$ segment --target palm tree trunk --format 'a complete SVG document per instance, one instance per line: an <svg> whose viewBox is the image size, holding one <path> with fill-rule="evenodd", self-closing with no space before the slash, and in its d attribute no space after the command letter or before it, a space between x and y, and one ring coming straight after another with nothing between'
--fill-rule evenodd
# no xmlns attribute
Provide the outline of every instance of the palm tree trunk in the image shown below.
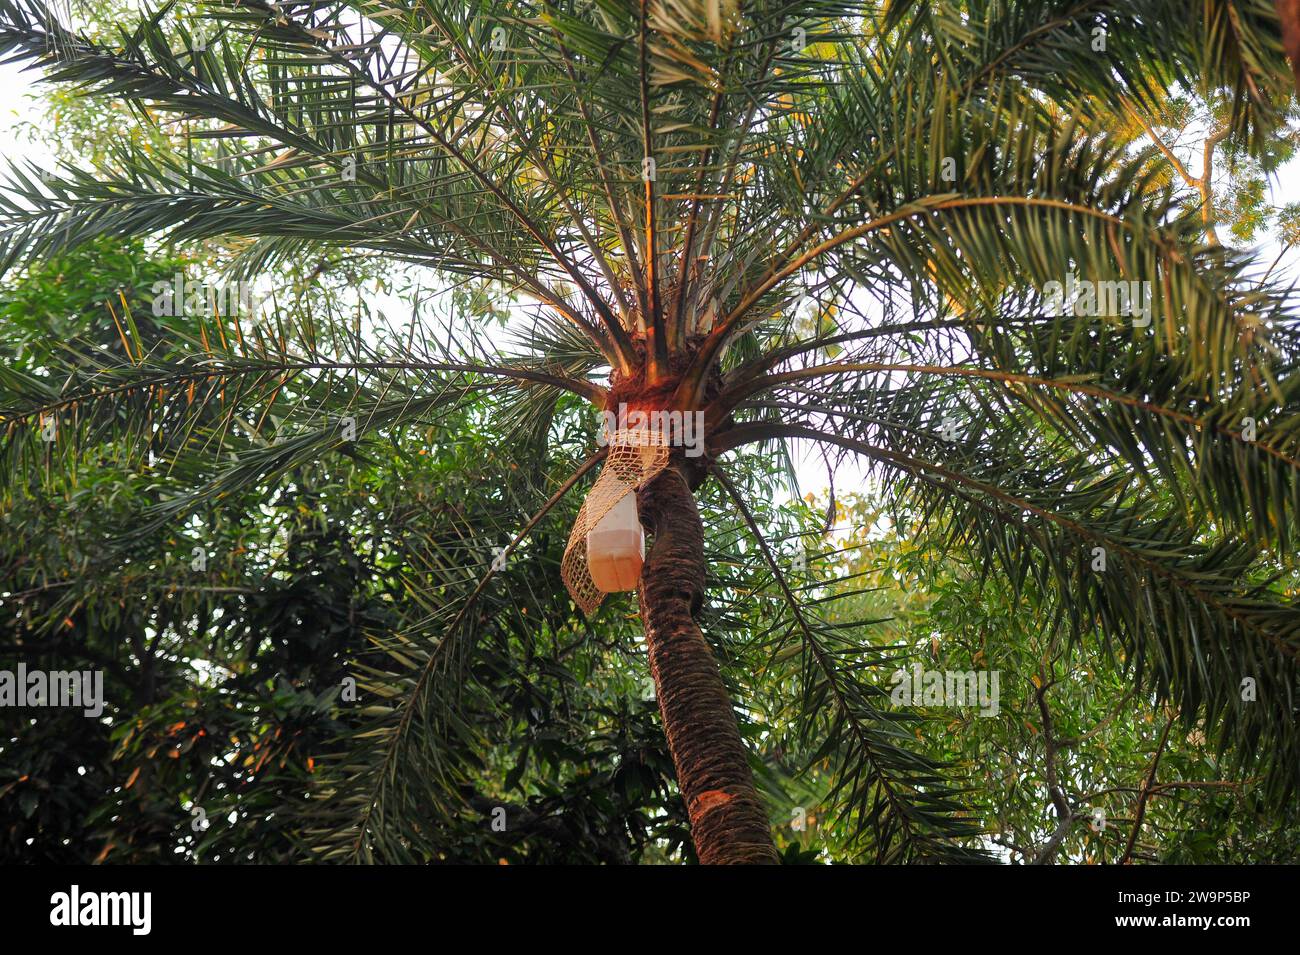
<svg viewBox="0 0 1300 955"><path fill-rule="evenodd" d="M703 864L776 864L778 860L765 811L756 791L734 713L711 650L694 618L704 594L705 567L702 525L695 499L682 471L674 463L640 493L641 519L655 537L642 569L638 593L650 665L668 744L691 825L693 842Z"/></svg>
<svg viewBox="0 0 1300 955"><path fill-rule="evenodd" d="M1290 59L1295 76L1298 90L1300 90L1300 0L1275 0L1276 9L1281 22L1283 43L1284 49Z"/></svg>

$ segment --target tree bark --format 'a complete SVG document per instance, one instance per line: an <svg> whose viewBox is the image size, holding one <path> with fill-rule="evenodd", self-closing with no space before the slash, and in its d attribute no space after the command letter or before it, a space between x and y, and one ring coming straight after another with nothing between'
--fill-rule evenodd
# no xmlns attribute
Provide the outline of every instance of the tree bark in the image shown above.
<svg viewBox="0 0 1300 955"><path fill-rule="evenodd" d="M638 595L648 654L666 737L688 814L697 855L702 864L774 864L779 863L765 809L756 791L734 713L715 659L695 619L704 595L705 567L702 524L691 488L677 461L639 493L641 519L655 538L642 568Z"/></svg>
<svg viewBox="0 0 1300 955"><path fill-rule="evenodd" d="M1275 0L1275 5L1282 28L1283 46L1290 60L1295 76L1298 90L1300 90L1300 0Z"/></svg>

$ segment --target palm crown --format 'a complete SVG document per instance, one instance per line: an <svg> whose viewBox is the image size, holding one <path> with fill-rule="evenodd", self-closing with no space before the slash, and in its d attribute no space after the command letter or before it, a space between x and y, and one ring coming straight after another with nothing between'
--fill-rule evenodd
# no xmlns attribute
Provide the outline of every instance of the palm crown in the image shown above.
<svg viewBox="0 0 1300 955"><path fill-rule="evenodd" d="M138 104L148 122L174 122L203 147L198 158L118 147L101 170L15 168L0 201L0 260L7 268L106 234L238 239L232 275L274 273L324 244L430 269L449 281L484 280L526 302L532 317L518 349L495 347L467 316L440 342L421 329L363 334L303 313L289 327L217 316L193 339L145 343L121 313L122 349L75 353L55 374L12 374L3 442L11 481L37 463L75 467L79 448L108 436L171 462L172 494L148 515L158 523L333 449L357 450L334 426L269 441L270 421L354 417L359 438L456 419L447 410L486 390L519 440L548 435L555 419L619 405L704 412L709 453L641 489L643 518L655 536L639 595L665 723L702 859L770 858L730 705L699 704L719 677L701 657L687 674L672 667L704 646L694 622L707 568L690 531L699 522L691 496L712 476L758 544L747 553L781 597L810 730L844 765L842 796L894 859L912 852L964 858L956 790L900 744L904 722L860 676L861 647L793 582L731 463L802 439L863 458L889 501L1012 581L1044 592L1059 624L1077 634L1101 628L1149 690L1257 757L1275 794L1296 783L1295 686L1300 613L1267 582L1290 565L1300 490L1296 328L1281 288L1260 277L1250 257L1212 241L1200 211L1169 186L1154 154L1110 133L1115 114L1154 109L1174 87L1230 98L1232 141L1259 152L1280 122L1291 83L1271 2L1228 0L1187 7L1172 0L738 3L715 0L568 2L209 2L192 12L170 5L111 40L78 34L36 0L0 0L0 53L40 63L50 77ZM408 856L428 835L390 806L404 773L442 780L454 710L443 691L462 666L489 571L457 599L432 601L421 638L403 643L378 735L344 761L315 831L327 855ZM1069 315L1049 289L1076 280L1148 295L1149 311ZM512 551L552 505L599 466L593 454L513 536ZM1244 677L1258 681L1258 703L1240 705ZM428 569L448 587L452 568Z"/></svg>

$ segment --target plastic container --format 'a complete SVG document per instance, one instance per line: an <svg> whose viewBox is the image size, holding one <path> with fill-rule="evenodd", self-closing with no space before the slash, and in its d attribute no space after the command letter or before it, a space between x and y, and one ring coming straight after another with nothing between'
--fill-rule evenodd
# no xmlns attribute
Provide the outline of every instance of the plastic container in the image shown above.
<svg viewBox="0 0 1300 955"><path fill-rule="evenodd" d="M598 589L605 593L635 590L644 560L644 533L638 518L635 493L628 493L612 508L608 511L587 535L587 563L592 580Z"/></svg>

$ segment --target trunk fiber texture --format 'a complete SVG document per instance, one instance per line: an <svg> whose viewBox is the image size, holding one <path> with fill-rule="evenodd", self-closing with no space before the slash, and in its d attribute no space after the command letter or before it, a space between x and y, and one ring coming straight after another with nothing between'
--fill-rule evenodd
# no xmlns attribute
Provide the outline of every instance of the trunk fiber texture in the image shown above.
<svg viewBox="0 0 1300 955"><path fill-rule="evenodd" d="M673 463L639 493L641 519L654 538L643 565L638 594L649 659L668 745L676 768L678 784L686 804L697 854L702 864L775 864L779 862L765 810L755 788L732 705L724 686L716 660L695 619L703 598L705 574L703 528L694 496L679 462Z"/></svg>

